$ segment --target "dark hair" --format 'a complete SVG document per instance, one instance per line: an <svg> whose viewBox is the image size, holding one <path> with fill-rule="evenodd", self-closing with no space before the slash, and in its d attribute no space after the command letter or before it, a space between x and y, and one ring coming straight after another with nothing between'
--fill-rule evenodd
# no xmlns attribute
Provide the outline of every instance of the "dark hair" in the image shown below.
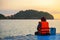
<svg viewBox="0 0 60 40"><path fill-rule="evenodd" d="M46 21L46 19L47 18L43 17L42 16L41 21Z"/></svg>

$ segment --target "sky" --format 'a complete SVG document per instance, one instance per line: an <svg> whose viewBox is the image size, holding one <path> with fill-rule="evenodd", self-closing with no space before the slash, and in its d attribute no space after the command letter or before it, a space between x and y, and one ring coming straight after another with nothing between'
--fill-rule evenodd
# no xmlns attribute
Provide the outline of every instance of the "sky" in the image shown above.
<svg viewBox="0 0 60 40"><path fill-rule="evenodd" d="M27 10L31 9L40 11L44 11L48 12L53 15L55 19L60 19L59 16L60 18L60 0L0 0L0 13L1 13L7 16L15 13L21 10Z"/></svg>

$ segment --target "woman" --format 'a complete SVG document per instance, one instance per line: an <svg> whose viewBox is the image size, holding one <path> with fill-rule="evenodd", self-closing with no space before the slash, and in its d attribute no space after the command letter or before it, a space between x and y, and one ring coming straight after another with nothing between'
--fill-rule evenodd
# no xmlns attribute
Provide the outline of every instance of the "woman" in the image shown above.
<svg viewBox="0 0 60 40"><path fill-rule="evenodd" d="M38 34L37 33L41 35L48 35L49 33L49 23L47 22L45 17L42 17L41 19L41 23L40 21L37 28L38 32L34 34Z"/></svg>

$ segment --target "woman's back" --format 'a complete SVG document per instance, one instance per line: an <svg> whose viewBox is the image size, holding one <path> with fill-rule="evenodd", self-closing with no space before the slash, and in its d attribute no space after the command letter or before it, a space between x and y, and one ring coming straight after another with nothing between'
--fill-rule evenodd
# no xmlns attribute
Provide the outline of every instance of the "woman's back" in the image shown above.
<svg viewBox="0 0 60 40"><path fill-rule="evenodd" d="M45 34L49 34L49 23L47 22L45 17L42 17L41 20L40 25L42 25L38 28L38 32L43 35Z"/></svg>
<svg viewBox="0 0 60 40"><path fill-rule="evenodd" d="M45 29L49 28L49 26L48 22L43 22L45 21L41 22L41 28L47 28Z"/></svg>

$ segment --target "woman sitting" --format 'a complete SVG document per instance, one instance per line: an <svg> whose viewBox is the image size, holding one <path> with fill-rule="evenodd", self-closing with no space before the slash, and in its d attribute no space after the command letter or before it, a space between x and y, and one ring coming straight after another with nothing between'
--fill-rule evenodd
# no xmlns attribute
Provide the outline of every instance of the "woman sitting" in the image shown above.
<svg viewBox="0 0 60 40"><path fill-rule="evenodd" d="M50 34L49 29L49 23L47 22L45 17L42 17L41 20L42 21L38 23L37 29L38 31L34 34L37 35L49 35Z"/></svg>

